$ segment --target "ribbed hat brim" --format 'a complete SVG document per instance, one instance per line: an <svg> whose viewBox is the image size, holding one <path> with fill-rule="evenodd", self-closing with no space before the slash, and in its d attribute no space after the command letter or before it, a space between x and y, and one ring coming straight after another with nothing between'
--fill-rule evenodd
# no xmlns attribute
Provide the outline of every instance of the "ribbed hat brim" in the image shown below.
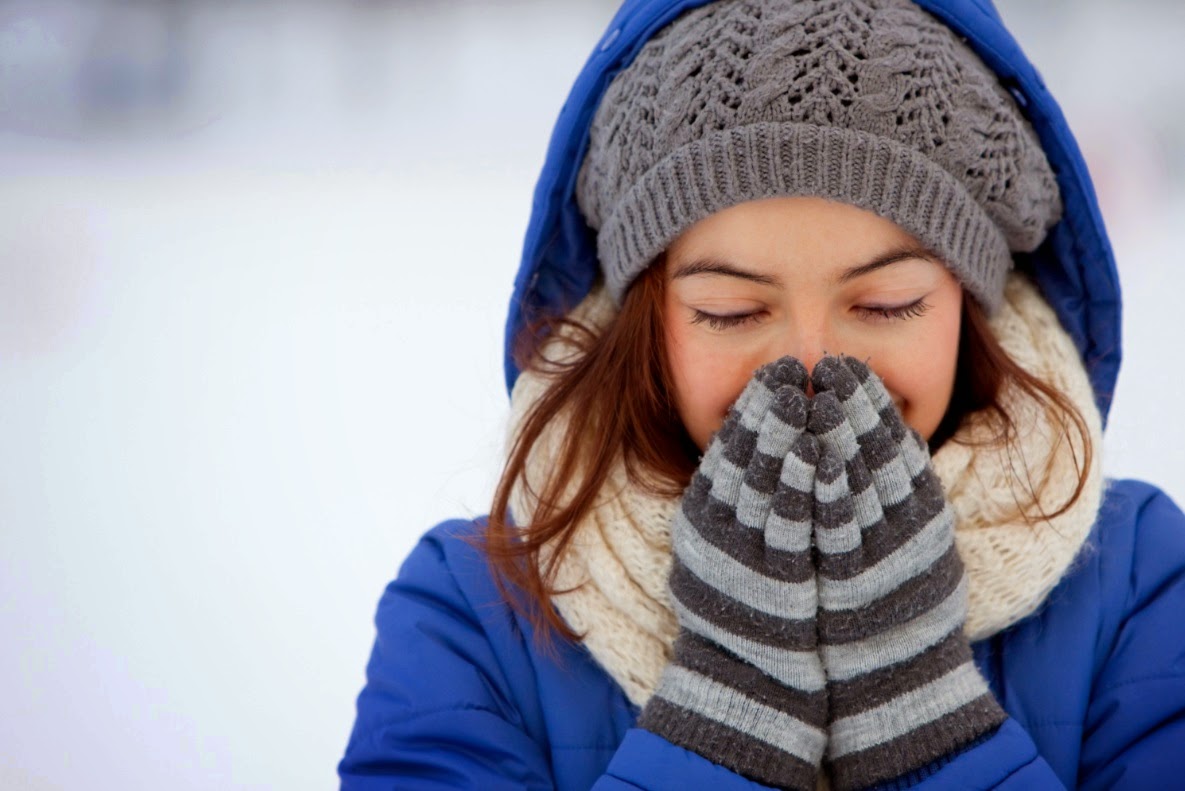
<svg viewBox="0 0 1185 791"><path fill-rule="evenodd" d="M899 225L943 261L991 314L1000 302L1005 278L1013 263L1005 236L959 180L934 161L896 141L861 131L799 123L763 122L712 132L671 152L633 184L598 231L598 252L612 297L620 304L627 285L687 228L714 213L747 201L779 196L813 196L844 202L875 213Z"/></svg>

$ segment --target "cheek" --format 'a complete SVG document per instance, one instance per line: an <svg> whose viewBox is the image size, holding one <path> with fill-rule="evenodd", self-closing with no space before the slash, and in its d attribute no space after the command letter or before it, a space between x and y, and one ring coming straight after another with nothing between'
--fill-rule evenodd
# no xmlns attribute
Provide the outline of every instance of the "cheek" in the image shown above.
<svg viewBox="0 0 1185 791"><path fill-rule="evenodd" d="M932 333L883 362L884 371L877 371L901 411L906 422L927 440L934 434L946 412L952 396L957 364L959 337L959 323L957 314L952 322L944 322L941 331Z"/></svg>
<svg viewBox="0 0 1185 791"><path fill-rule="evenodd" d="M746 356L722 352L696 343L678 330L667 328L667 353L673 381L676 407L687 432L701 452L712 436L720 427L729 408L737 399L751 377L756 365L751 367Z"/></svg>

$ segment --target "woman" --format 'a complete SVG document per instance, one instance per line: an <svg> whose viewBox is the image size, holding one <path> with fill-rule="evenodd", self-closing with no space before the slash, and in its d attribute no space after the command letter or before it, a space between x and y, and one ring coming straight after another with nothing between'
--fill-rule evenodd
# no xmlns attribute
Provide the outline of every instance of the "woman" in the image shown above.
<svg viewBox="0 0 1185 791"><path fill-rule="evenodd" d="M880 0L627 1L577 81L556 130L538 191L508 327L513 446L488 521L444 523L427 534L384 595L357 721L340 770L344 787L605 788L905 787L1166 788L1185 771L1185 635L1176 618L1185 597L1185 517L1150 485L1100 479L1101 427L1119 363L1117 276L1083 164L1054 102L987 2Z"/></svg>

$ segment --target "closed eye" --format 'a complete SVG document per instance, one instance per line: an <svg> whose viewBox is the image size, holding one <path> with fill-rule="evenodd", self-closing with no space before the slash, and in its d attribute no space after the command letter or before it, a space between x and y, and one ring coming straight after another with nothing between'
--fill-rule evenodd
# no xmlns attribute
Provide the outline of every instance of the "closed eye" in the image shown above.
<svg viewBox="0 0 1185 791"><path fill-rule="evenodd" d="M863 318L871 321L895 320L906 320L919 317L926 313L931 307L930 303L926 302L924 297L912 303L900 306L857 306L853 309Z"/></svg>
<svg viewBox="0 0 1185 791"><path fill-rule="evenodd" d="M694 315L691 321L692 325L705 324L715 330L724 330L739 327L757 321L761 313L755 312L738 314L722 315L708 313L700 310L694 310Z"/></svg>

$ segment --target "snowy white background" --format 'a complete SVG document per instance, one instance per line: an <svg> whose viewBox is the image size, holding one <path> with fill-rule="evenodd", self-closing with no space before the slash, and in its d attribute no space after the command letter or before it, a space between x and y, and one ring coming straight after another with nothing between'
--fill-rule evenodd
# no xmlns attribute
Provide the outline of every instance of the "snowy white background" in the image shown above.
<svg viewBox="0 0 1185 791"><path fill-rule="evenodd" d="M613 2L447 2L292 3L0 1L0 702L0 789L313 789L333 787L372 637L371 617L380 592L420 532L443 518L483 513L495 478L506 402L500 371L503 318L543 148L570 82L613 12ZM1063 103L1097 174L1126 289L1126 357L1105 449L1109 473L1149 478L1185 502L1185 436L1180 319L1185 286L1177 230L1185 219L1184 7L1176 3L1007 1L1003 12Z"/></svg>

